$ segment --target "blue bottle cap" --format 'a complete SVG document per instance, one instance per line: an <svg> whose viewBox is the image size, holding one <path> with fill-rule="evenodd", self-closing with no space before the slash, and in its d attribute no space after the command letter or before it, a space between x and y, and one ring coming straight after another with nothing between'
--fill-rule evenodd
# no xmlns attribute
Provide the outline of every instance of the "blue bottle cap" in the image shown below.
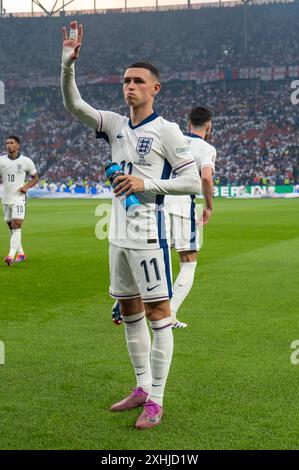
<svg viewBox="0 0 299 470"><path fill-rule="evenodd" d="M110 177L114 172L118 171L122 171L122 169L118 163L111 163L105 167L105 172L107 177Z"/></svg>

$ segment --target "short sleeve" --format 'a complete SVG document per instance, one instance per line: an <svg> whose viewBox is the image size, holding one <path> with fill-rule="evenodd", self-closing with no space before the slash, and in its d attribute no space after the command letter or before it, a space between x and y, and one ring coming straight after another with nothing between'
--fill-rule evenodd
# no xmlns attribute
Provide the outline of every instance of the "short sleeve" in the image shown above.
<svg viewBox="0 0 299 470"><path fill-rule="evenodd" d="M103 138L110 143L114 136L116 136L120 132L122 123L126 118L117 113L106 111L99 110L100 118L98 129L96 131L96 138Z"/></svg>
<svg viewBox="0 0 299 470"><path fill-rule="evenodd" d="M210 146L210 148L205 152L204 153L201 159L201 169L205 167L211 167L213 171L214 174L215 170L216 153L216 149L214 147Z"/></svg>
<svg viewBox="0 0 299 470"><path fill-rule="evenodd" d="M188 141L185 138L178 125L174 123L169 123L163 130L161 142L165 153L165 157L175 172L178 173L182 170L187 167L195 164L192 154L191 154Z"/></svg>

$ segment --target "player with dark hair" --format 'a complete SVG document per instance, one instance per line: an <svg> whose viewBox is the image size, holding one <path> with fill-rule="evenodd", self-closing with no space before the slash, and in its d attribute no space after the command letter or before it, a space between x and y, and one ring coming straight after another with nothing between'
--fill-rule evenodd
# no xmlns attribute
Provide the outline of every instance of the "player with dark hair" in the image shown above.
<svg viewBox="0 0 299 470"><path fill-rule="evenodd" d="M180 261L180 271L176 279L173 289L173 296L171 300L171 309L173 317L173 328L185 328L187 324L178 320L176 316L177 312L192 288L197 264L197 256L200 248L199 223L207 224L212 214L213 206L213 174L215 170L216 149L207 142L210 138L212 126L212 116L209 109L199 106L191 109L188 118L188 133L185 134L190 146L190 150L195 161L202 181L202 191L205 201L205 206L202 217L202 223L199 219L196 210L195 199L196 195L188 196L167 196L165 199L165 206L170 216L171 226L171 245L175 248L179 255Z"/></svg>
<svg viewBox="0 0 299 470"><path fill-rule="evenodd" d="M165 120L152 110L154 99L160 90L159 73L153 65L145 62L135 62L125 69L123 81L123 94L130 111L130 118L109 111L97 110L85 102L81 97L75 81L74 61L78 58L83 36L83 27L72 21L69 38L63 27L62 90L65 107L83 122L95 130L98 137L102 137L109 141L112 152L112 161L119 164L127 174L116 177L109 236L110 248L109 254L110 268L110 296L119 300L124 318L126 340L129 354L135 373L137 384L132 394L111 407L111 411L124 411L144 405L144 409L135 426L139 429L150 428L159 424L163 413L163 397L173 353L172 319L169 300L172 294L169 248L165 231L165 215L163 205L165 194L188 194L200 191L200 179L186 141L178 126ZM132 214L123 207L122 198L135 192L141 204ZM152 344L146 318L148 317L153 334ZM169 179L172 168L179 176L175 179Z"/></svg>
<svg viewBox="0 0 299 470"><path fill-rule="evenodd" d="M20 153L20 140L18 136L10 135L6 140L6 146L8 154L0 157L0 176L1 176L4 190L2 199L4 218L8 225L11 233L9 254L4 258L4 262L9 266L14 262L21 262L26 260L26 256L23 249L21 239L21 227L25 217L26 194L28 190L36 184L38 180L37 172L34 164L32 160ZM25 183L27 175L32 177L31 181Z"/></svg>
<svg viewBox="0 0 299 470"><path fill-rule="evenodd" d="M212 115L211 111L207 108L206 108L199 106L191 109L189 113L188 120L188 127L190 131L191 132L192 132L192 128L195 129L202 129L203 125L207 125L207 128L205 136L205 140L207 140L210 136L211 131Z"/></svg>

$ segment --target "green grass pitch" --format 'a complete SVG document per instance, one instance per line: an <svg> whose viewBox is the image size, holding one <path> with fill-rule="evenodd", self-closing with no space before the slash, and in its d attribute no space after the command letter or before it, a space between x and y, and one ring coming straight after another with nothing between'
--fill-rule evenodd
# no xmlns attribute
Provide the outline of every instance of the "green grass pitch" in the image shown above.
<svg viewBox="0 0 299 470"><path fill-rule="evenodd" d="M123 327L117 327L111 321L111 300L108 295L108 243L95 238L96 215L94 210L100 201L65 200L61 201L30 200L23 232L23 243L29 258L27 262L7 268L3 263L0 268L0 340L5 343L6 364L0 366L0 449L143 449L147 450L224 449L298 449L298 389L299 367L291 363L291 342L299 338L298 302L299 230L299 200L216 200L213 218L205 230L204 246L200 255L194 287L178 317L190 325L187 329L175 331L175 352L166 390L165 413L161 426L149 431L136 431L133 426L140 410L118 414L109 412L110 405L127 394L134 383L134 375L127 356ZM8 234L5 224L0 221L0 257L7 255ZM178 269L177 257L173 256L175 274Z"/></svg>

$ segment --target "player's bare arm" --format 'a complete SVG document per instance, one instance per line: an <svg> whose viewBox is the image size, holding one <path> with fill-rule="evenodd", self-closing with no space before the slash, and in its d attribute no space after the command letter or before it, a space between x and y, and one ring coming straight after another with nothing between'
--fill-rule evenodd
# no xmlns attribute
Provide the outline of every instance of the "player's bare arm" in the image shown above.
<svg viewBox="0 0 299 470"><path fill-rule="evenodd" d="M211 167L206 167L202 168L201 176L202 184L202 190L205 200L205 208L203 211L203 225L206 225L212 215L213 205L213 171Z"/></svg>
<svg viewBox="0 0 299 470"><path fill-rule="evenodd" d="M133 193L138 192L144 192L144 180L140 178L134 176L128 175L124 175L122 176L118 176L115 180L115 184L117 185L114 190L115 196L117 197L123 195L123 196L127 196Z"/></svg>
<svg viewBox="0 0 299 470"><path fill-rule="evenodd" d="M37 174L33 176L32 179L19 189L19 192L26 194L28 190L37 184L38 180L39 179Z"/></svg>

